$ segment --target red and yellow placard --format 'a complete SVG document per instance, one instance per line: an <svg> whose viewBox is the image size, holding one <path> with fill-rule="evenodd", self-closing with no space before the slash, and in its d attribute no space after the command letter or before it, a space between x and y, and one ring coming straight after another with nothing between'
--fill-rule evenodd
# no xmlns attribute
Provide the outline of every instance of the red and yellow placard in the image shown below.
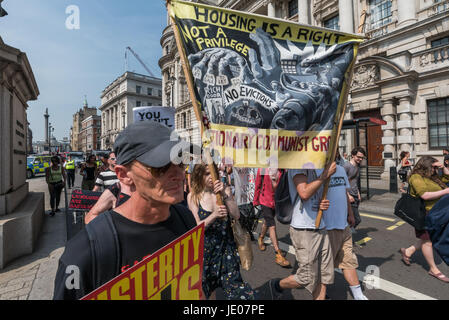
<svg viewBox="0 0 449 320"><path fill-rule="evenodd" d="M80 300L198 300L203 297L202 286L203 258L204 236L204 224L201 224L183 235L115 278L95 290Z"/></svg>

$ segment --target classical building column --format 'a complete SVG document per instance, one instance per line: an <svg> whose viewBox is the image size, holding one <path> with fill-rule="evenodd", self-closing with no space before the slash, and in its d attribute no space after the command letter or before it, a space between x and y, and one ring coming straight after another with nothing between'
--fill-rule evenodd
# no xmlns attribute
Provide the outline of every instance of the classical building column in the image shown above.
<svg viewBox="0 0 449 320"><path fill-rule="evenodd" d="M114 128L114 106L113 104L110 108L110 127L111 133L113 132Z"/></svg>
<svg viewBox="0 0 449 320"><path fill-rule="evenodd" d="M302 24L311 24L310 17L309 19L310 13L310 0L298 0L298 22Z"/></svg>
<svg viewBox="0 0 449 320"><path fill-rule="evenodd" d="M408 25L417 21L416 14L416 1L414 0L397 0L398 12L398 26L401 27Z"/></svg>
<svg viewBox="0 0 449 320"><path fill-rule="evenodd" d="M338 1L339 9L339 17L340 31L351 33L354 33L354 26L353 5L353 0L340 0Z"/></svg>
<svg viewBox="0 0 449 320"><path fill-rule="evenodd" d="M398 154L402 151L408 151L411 155L411 159L415 158L414 151L414 124L412 112L412 107L410 103L411 98L407 96L399 99L399 104L397 108L397 123L396 125L398 133L397 141L398 147Z"/></svg>
<svg viewBox="0 0 449 320"><path fill-rule="evenodd" d="M113 105L109 110L109 116L110 120L109 129L112 133L113 127Z"/></svg>
<svg viewBox="0 0 449 320"><path fill-rule="evenodd" d="M382 180L389 180L390 171L390 167L396 166L396 160L397 156L396 151L396 145L397 141L396 136L396 107L392 98L388 99L382 100L383 105L381 109L381 115L383 119L387 124L382 126L383 133L382 142L384 146L383 159L384 157L384 171L381 175Z"/></svg>
<svg viewBox="0 0 449 320"><path fill-rule="evenodd" d="M119 124L120 122L119 112L119 108L118 104L114 106L115 122L115 126L114 130L117 132L120 128Z"/></svg>
<svg viewBox="0 0 449 320"><path fill-rule="evenodd" d="M268 11L267 13L268 17L275 17L276 15L276 10L274 0L268 0L267 3L267 11Z"/></svg>

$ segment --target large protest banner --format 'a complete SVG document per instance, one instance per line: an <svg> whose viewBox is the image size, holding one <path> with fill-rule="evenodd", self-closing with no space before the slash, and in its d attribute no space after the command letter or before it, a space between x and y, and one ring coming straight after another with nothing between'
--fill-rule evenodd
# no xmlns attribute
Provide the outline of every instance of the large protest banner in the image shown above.
<svg viewBox="0 0 449 320"><path fill-rule="evenodd" d="M203 258L204 236L204 224L201 224L196 227L124 272L120 275L95 290L80 300L198 300L203 297L202 286Z"/></svg>
<svg viewBox="0 0 449 320"><path fill-rule="evenodd" d="M185 59L186 69L193 83L195 113L204 127L202 139L211 148L217 150L223 159L238 167L264 167L276 165L280 168L323 168L330 153L330 138L336 140L338 123L342 119L348 93L350 76L355 62L359 43L363 41L363 37L327 29L302 25L288 21L200 4L173 0L168 2L169 13L175 24L178 48Z"/></svg>

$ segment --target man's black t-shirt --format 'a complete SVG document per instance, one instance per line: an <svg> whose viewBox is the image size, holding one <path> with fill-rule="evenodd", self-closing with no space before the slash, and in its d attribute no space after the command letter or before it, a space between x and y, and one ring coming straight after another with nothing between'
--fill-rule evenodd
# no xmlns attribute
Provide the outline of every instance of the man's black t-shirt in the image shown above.
<svg viewBox="0 0 449 320"><path fill-rule="evenodd" d="M170 208L170 216L166 221L151 225L137 223L126 218L114 211L110 212L118 234L121 252L121 273L131 267L156 251L179 237L196 226L196 222L191 212L186 210L176 210L172 205ZM55 287L53 299L58 300L62 299L66 300L79 299L94 290L92 275L92 261L89 242L86 230L84 228L73 238L67 244L65 250L59 261L58 271L55 280ZM68 266L78 266L80 273L79 289L74 288L75 281L73 267ZM179 214L185 214L184 219ZM94 219L91 223L95 223Z"/></svg>

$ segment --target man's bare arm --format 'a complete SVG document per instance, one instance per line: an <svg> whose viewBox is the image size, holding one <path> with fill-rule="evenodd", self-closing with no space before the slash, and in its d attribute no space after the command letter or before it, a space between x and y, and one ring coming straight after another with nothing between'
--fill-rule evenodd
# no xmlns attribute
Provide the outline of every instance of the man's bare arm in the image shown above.
<svg viewBox="0 0 449 320"><path fill-rule="evenodd" d="M102 194L95 205L90 210L85 217L85 224L87 224L91 221L97 216L104 212L109 210L115 207L115 206L117 199L112 193L110 190L106 189Z"/></svg>

